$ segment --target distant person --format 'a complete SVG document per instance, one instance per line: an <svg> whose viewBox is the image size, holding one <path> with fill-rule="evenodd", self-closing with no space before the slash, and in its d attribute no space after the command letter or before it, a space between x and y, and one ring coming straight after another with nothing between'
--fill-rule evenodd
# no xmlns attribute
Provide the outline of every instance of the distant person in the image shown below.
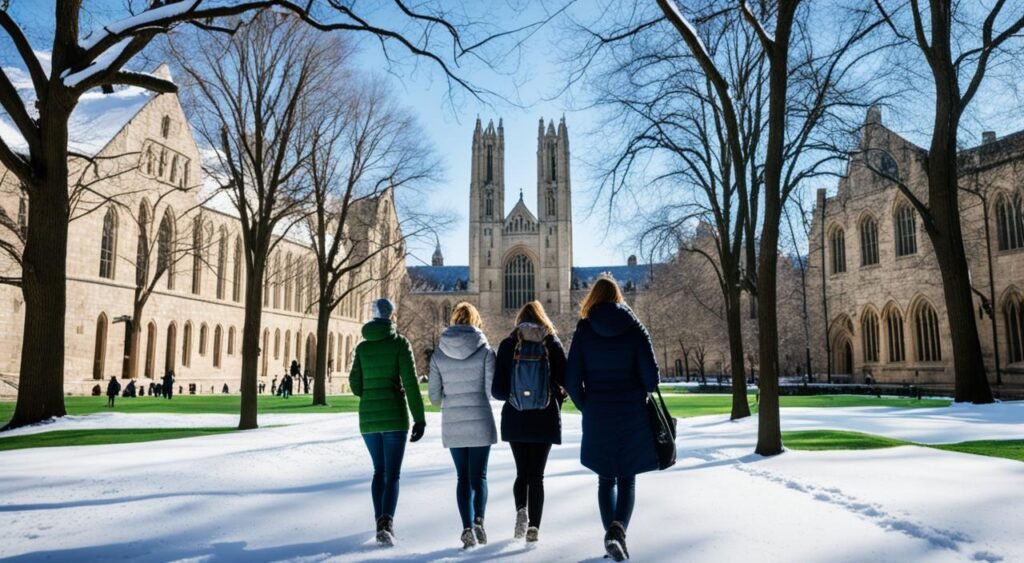
<svg viewBox="0 0 1024 563"><path fill-rule="evenodd" d="M108 383L106 392L108 399L107 406L113 408L115 405L115 400L121 389L121 385L117 380L116 376L111 376L111 377Z"/></svg>
<svg viewBox="0 0 1024 563"><path fill-rule="evenodd" d="M286 373L283 378L281 388L281 396L286 399L290 397L292 393L293 380L291 375Z"/></svg>
<svg viewBox="0 0 1024 563"><path fill-rule="evenodd" d="M309 394L309 382L310 378L308 370L303 374L302 381L304 394Z"/></svg>
<svg viewBox="0 0 1024 563"><path fill-rule="evenodd" d="M163 397L168 400L172 399L173 395L173 385L175 382L175 376L173 370L167 370L162 380Z"/></svg>
<svg viewBox="0 0 1024 563"><path fill-rule="evenodd" d="M224 383L223 387L222 388L222 394L229 394L229 387L227 383Z"/></svg>
<svg viewBox="0 0 1024 563"><path fill-rule="evenodd" d="M371 491L376 527L376 540L379 546L392 546L395 538L394 520L399 494L399 482L407 435L410 442L421 440L425 430L424 404L417 382L414 356L408 340L397 332L393 319L394 304L386 299L378 299L373 304L373 319L362 327L363 341L356 346L349 381L353 394L359 397L359 420L360 430L374 467ZM410 411L414 422L409 434Z"/></svg>
<svg viewBox="0 0 1024 563"><path fill-rule="evenodd" d="M297 378L301 375L301 371L300 366L296 360L292 360L289 369L289 373L293 378Z"/></svg>
<svg viewBox="0 0 1024 563"><path fill-rule="evenodd" d="M629 558L625 535L633 511L635 494L635 475L659 468L653 431L647 410L648 393L655 391L659 383L658 367L649 334L627 305L617 284L610 279L600 278L592 287L583 301L567 362L566 389L573 402L582 414L581 463L598 475L598 497L600 513L605 533L604 544L607 555L615 561L622 561Z"/></svg>
<svg viewBox="0 0 1024 563"><path fill-rule="evenodd" d="M271 395L276 395L277 393L277 378L278 377L274 376L271 383Z"/></svg>
<svg viewBox="0 0 1024 563"><path fill-rule="evenodd" d="M457 473L456 497L463 528L461 539L464 550L487 543L484 521L488 493L486 475L491 445L497 443L497 432L489 398L495 371L495 355L481 329L482 323L479 313L470 303L462 302L455 307L450 320L450 325L442 334L437 348L430 360L428 385L430 401L441 408L442 420L442 440L444 447L449 448Z"/></svg>
<svg viewBox="0 0 1024 563"><path fill-rule="evenodd" d="M519 539L525 538L528 543L537 542L544 503L544 472L552 445L561 443L561 428L560 411L564 396L566 356L552 324L539 301L531 301L522 307L516 317L516 328L499 345L496 358L496 367L491 391L493 398L504 401L501 417L501 438L510 445L516 467L516 477L513 488L516 511L514 538Z"/></svg>
<svg viewBox="0 0 1024 563"><path fill-rule="evenodd" d="M135 380L130 380L128 384L124 388L123 396L127 398L136 398L136 389Z"/></svg>

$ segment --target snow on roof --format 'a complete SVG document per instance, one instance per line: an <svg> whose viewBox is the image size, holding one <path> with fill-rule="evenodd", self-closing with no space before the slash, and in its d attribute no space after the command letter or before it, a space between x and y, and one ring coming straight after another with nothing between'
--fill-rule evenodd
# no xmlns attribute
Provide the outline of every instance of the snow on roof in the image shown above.
<svg viewBox="0 0 1024 563"><path fill-rule="evenodd" d="M94 155L101 151L156 94L142 88L130 86L105 94L97 90L87 92L82 95L69 120L69 150L80 154ZM0 136L15 152L28 152L27 143L8 115L4 114L0 116ZM3 71L15 82L31 114L35 114L34 93L26 73L21 69L4 67Z"/></svg>

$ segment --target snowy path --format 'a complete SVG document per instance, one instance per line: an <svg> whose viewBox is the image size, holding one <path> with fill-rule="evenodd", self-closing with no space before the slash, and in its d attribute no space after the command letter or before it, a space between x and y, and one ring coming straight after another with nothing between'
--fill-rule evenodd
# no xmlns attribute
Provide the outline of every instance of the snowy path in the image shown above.
<svg viewBox="0 0 1024 563"><path fill-rule="evenodd" d="M288 425L248 432L162 442L0 452L0 557L17 560L362 561L506 560L551 561L601 561L600 526L596 504L596 478L578 464L579 417L565 416L566 444L553 450L547 473L547 501L539 545L530 550L511 540L513 462L506 444L492 450L487 526L493 543L467 553L457 549L459 528L450 458L439 442L439 415L428 414L428 436L407 450L397 525L400 545L384 552L371 545L372 512L368 496L369 463L353 415L264 415L261 423ZM636 511L629 532L629 545L635 561L1024 561L1024 463L914 447L856 452L791 452L768 460L751 454L757 420L731 423L718 416L680 420L680 463L669 471L640 476ZM1024 438L1024 403L1007 403L986 407L958 406L945 409L783 409L784 428L844 428L932 443L991 438ZM104 414L65 420L45 428L188 426L233 425L236 417L225 415L138 415Z"/></svg>

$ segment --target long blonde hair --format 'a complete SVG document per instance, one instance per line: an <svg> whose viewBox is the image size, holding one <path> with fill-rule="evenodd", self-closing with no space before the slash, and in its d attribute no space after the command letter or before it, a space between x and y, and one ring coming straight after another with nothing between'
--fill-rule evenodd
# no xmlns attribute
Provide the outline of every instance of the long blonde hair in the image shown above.
<svg viewBox="0 0 1024 563"><path fill-rule="evenodd" d="M587 295L582 302L580 308L580 318L584 319L588 318L592 308L596 305L604 303L614 303L619 304L625 301L622 293L618 285L613 279L605 277L600 277L594 284Z"/></svg>
<svg viewBox="0 0 1024 563"><path fill-rule="evenodd" d="M477 309L471 304L467 302L460 302L455 307L450 318L450 324L464 324L473 326L477 328L482 328L482 319Z"/></svg>
<svg viewBox="0 0 1024 563"><path fill-rule="evenodd" d="M540 301L535 300L524 304L517 314L515 320L516 325L526 322L537 324L545 328L552 335L556 334L556 330L546 313Z"/></svg>

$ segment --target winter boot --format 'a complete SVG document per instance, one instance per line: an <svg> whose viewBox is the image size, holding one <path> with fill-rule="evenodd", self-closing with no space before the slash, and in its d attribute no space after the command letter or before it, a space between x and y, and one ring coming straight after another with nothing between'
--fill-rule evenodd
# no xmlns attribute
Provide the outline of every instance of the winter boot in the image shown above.
<svg viewBox="0 0 1024 563"><path fill-rule="evenodd" d="M384 515L377 520L377 525L376 540L379 546L384 547L390 547L394 545L394 538L393 521L390 516Z"/></svg>
<svg viewBox="0 0 1024 563"><path fill-rule="evenodd" d="M607 555L616 562L620 562L629 558L625 540L626 535L624 526L619 521L614 521L609 527L605 536L605 547Z"/></svg>
<svg viewBox="0 0 1024 563"><path fill-rule="evenodd" d="M461 535L461 540L463 544L463 549L468 549L476 547L477 543L476 536L471 528L465 528Z"/></svg>
<svg viewBox="0 0 1024 563"><path fill-rule="evenodd" d="M521 508L517 510L514 532L514 539L523 539L527 532L528 522L528 514L526 508Z"/></svg>
<svg viewBox="0 0 1024 563"><path fill-rule="evenodd" d="M473 531L476 540L478 544L483 545L487 545L487 536L483 524L483 518L479 516L475 518L473 526Z"/></svg>
<svg viewBox="0 0 1024 563"><path fill-rule="evenodd" d="M531 526L527 530L525 538L527 543L534 543L538 541L539 537L539 531L537 527Z"/></svg>

